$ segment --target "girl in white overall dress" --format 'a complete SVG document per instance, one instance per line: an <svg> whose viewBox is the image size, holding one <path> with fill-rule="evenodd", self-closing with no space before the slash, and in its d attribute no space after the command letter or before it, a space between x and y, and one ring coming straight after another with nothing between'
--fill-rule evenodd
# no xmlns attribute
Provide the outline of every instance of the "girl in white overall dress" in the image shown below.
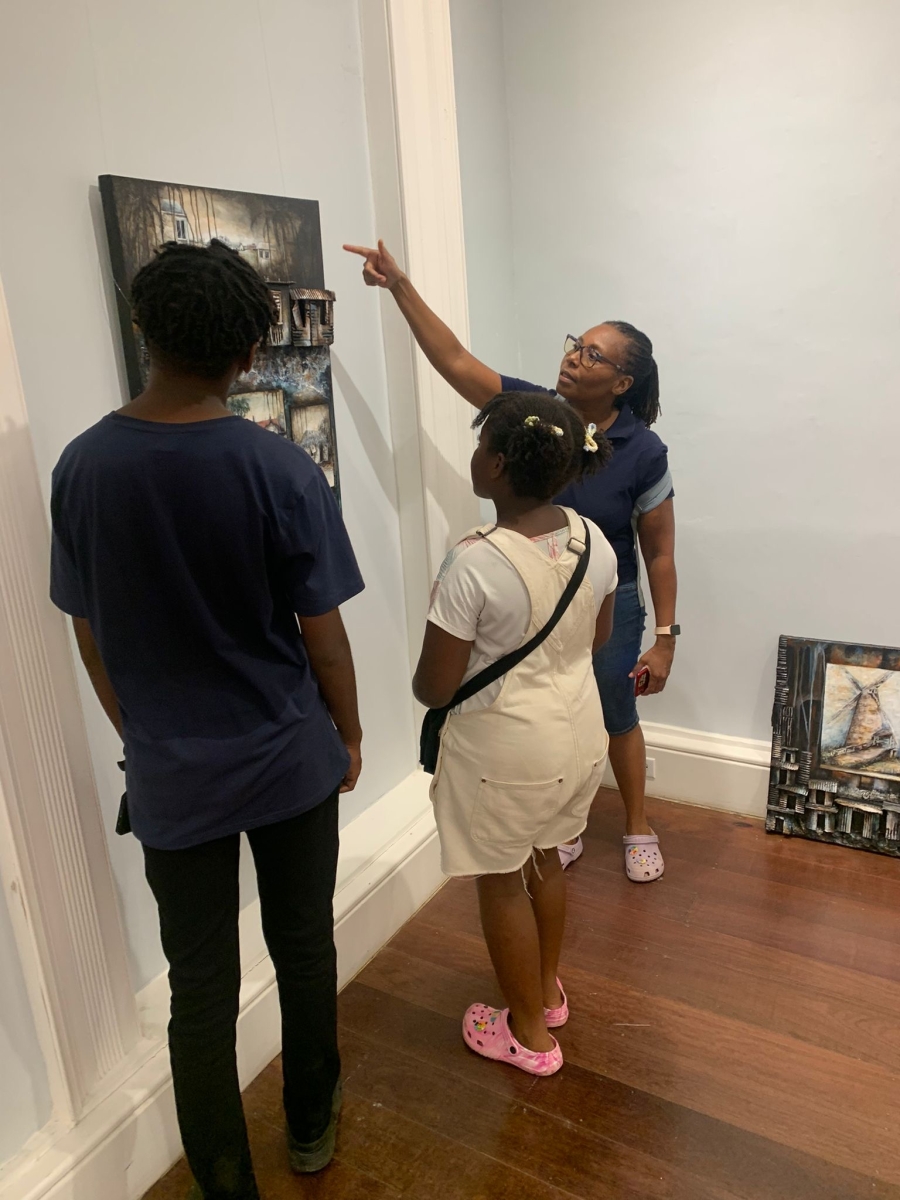
<svg viewBox="0 0 900 1200"><path fill-rule="evenodd" d="M473 532L449 553L436 583L414 689L419 700L433 709L448 704L462 683L529 640L549 621L586 547L589 526L590 556L586 575L554 631L515 668L451 712L445 724L432 790L445 874L477 878L483 931L508 1008L473 1005L464 1016L463 1035L470 1050L537 1075L553 1075L563 1064L561 1047L549 1031L565 1025L569 1009L557 975L565 918L565 882L556 846L582 834L606 764L607 739L591 653L610 636L617 578L615 553L597 527L551 501L566 485L602 464L610 451L604 440L585 428L575 411L557 399L530 393L506 393L489 402L475 421L482 434L471 464L475 494L494 501L498 521Z"/></svg>

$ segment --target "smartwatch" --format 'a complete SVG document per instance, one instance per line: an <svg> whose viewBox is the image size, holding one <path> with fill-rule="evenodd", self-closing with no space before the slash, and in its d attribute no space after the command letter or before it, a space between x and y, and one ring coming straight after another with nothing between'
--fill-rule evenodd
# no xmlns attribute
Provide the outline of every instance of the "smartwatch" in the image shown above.
<svg viewBox="0 0 900 1200"><path fill-rule="evenodd" d="M671 636L676 637L681 634L681 629L680 625L672 624L673 625L657 627L655 630L655 636Z"/></svg>

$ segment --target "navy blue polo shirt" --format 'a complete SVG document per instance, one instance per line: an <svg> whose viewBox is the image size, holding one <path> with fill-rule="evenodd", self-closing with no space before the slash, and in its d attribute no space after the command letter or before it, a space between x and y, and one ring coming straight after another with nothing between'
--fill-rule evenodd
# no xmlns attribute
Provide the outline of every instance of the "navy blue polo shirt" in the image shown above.
<svg viewBox="0 0 900 1200"><path fill-rule="evenodd" d="M70 443L53 473L51 598L62 611L88 620L123 714L129 816L138 840L158 849L179 849L296 816L325 800L339 785L349 761L311 670L295 616L324 615L361 591L364 586L337 506L323 473L298 446L237 416L186 424L154 423L112 413Z"/></svg>
<svg viewBox="0 0 900 1200"><path fill-rule="evenodd" d="M635 581L639 575L635 536L635 524L638 516L652 510L675 495L667 458L667 448L660 438L639 419L626 403L605 435L612 445L613 456L605 468L581 482L571 485L556 498L557 503L571 508L598 525L617 554L619 586ZM513 377L501 376L502 391L529 391L557 395L553 391Z"/></svg>

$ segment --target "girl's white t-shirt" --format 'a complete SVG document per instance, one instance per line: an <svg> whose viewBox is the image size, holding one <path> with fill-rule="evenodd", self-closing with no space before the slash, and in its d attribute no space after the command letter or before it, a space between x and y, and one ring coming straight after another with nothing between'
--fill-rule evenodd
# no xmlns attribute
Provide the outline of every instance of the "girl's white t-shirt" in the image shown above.
<svg viewBox="0 0 900 1200"><path fill-rule="evenodd" d="M522 644L531 622L530 597L523 580L506 556L487 538L472 536L464 539L451 549L441 567L433 588L428 618L434 624L454 636L474 643L463 682ZM587 573L593 587L598 615L603 599L617 588L617 562L615 553L600 529L592 521L587 521L591 539L591 555ZM569 534L568 526L530 541L555 561L566 550ZM501 678L482 690L459 707L459 711L467 712L487 707L498 698L503 682Z"/></svg>

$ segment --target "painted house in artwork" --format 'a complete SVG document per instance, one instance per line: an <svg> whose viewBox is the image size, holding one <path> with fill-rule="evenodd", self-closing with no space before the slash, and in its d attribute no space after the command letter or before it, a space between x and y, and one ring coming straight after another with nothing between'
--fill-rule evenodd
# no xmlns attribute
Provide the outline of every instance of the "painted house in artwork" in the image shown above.
<svg viewBox="0 0 900 1200"><path fill-rule="evenodd" d="M269 343L273 346L292 346L291 307L290 296L291 284L274 281L269 283L275 319L269 330Z"/></svg>
<svg viewBox="0 0 900 1200"><path fill-rule="evenodd" d="M269 283L276 319L270 329L269 341L272 346L294 346L300 348L318 347L332 345L334 338L334 320L333 313L335 293L321 289L299 288L290 283L276 282Z"/></svg>
<svg viewBox="0 0 900 1200"><path fill-rule="evenodd" d="M293 345L300 347L325 346L333 344L334 339L334 311L335 292L326 290L292 287L290 290Z"/></svg>
<svg viewBox="0 0 900 1200"><path fill-rule="evenodd" d="M206 245L208 240L194 229L189 215L180 201L172 197L164 196L159 199L159 207L163 233L162 242L174 241L180 244L202 246ZM210 237L215 236L238 253L265 277L271 261L271 248L268 243L255 241L246 242L233 240L223 233L211 230Z"/></svg>
<svg viewBox="0 0 900 1200"><path fill-rule="evenodd" d="M163 230L162 242L174 241L183 244L200 244L199 239L195 238L190 220L182 204L177 200L170 198L161 198L160 203L160 212Z"/></svg>
<svg viewBox="0 0 900 1200"><path fill-rule="evenodd" d="M265 243L256 242L235 244L226 237L219 238L237 251L245 260L265 277L270 263L271 253L270 247Z"/></svg>

